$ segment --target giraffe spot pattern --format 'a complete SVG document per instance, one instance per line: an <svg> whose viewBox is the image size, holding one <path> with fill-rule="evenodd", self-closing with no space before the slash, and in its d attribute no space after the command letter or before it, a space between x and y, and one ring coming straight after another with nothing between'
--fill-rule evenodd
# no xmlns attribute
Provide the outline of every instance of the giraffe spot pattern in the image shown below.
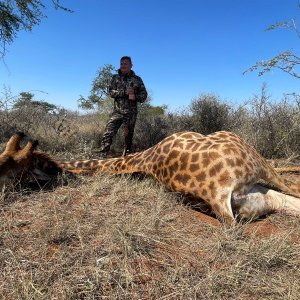
<svg viewBox="0 0 300 300"><path fill-rule="evenodd" d="M186 174L182 174L181 173L177 174L174 178L174 180L179 182L185 185L186 185L189 180L191 179L190 175Z"/></svg>
<svg viewBox="0 0 300 300"><path fill-rule="evenodd" d="M190 164L189 171L190 169L190 172L194 173L199 170L199 165L197 164Z"/></svg>
<svg viewBox="0 0 300 300"><path fill-rule="evenodd" d="M172 150L171 152L170 150L169 159L172 160L178 158L180 154L180 151L176 150Z"/></svg>
<svg viewBox="0 0 300 300"><path fill-rule="evenodd" d="M198 153L192 153L191 160L192 163L199 161L200 154Z"/></svg>
<svg viewBox="0 0 300 300"><path fill-rule="evenodd" d="M214 176L218 173L223 169L223 163L221 162L218 163L212 166L210 170L209 169L209 174L212 178Z"/></svg>
<svg viewBox="0 0 300 300"><path fill-rule="evenodd" d="M203 171L201 172L197 175L196 176L196 180L199 182L201 182L205 181L206 177L206 173Z"/></svg>
<svg viewBox="0 0 300 300"><path fill-rule="evenodd" d="M180 156L180 166L181 164L180 170L182 170L186 169L186 168L188 164L189 154L188 152L183 152Z"/></svg>
<svg viewBox="0 0 300 300"><path fill-rule="evenodd" d="M232 182L232 179L231 178L228 170L225 170L218 178L218 183L219 183L221 187L230 186Z"/></svg>

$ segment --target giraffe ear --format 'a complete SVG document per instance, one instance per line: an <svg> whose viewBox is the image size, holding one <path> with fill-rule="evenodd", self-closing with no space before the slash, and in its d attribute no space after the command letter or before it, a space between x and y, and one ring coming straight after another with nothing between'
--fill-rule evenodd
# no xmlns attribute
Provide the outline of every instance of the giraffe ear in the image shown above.
<svg viewBox="0 0 300 300"><path fill-rule="evenodd" d="M38 168L34 168L32 171L33 174L37 180L49 180L52 178L49 176L45 173L39 169Z"/></svg>

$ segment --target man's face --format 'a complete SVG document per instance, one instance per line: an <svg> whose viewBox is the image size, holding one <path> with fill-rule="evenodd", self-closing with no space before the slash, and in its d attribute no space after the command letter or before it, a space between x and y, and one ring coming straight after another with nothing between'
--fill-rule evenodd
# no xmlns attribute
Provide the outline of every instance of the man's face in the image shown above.
<svg viewBox="0 0 300 300"><path fill-rule="evenodd" d="M127 59L124 59L120 61L120 69L123 74L128 73L130 72L132 67L132 63Z"/></svg>

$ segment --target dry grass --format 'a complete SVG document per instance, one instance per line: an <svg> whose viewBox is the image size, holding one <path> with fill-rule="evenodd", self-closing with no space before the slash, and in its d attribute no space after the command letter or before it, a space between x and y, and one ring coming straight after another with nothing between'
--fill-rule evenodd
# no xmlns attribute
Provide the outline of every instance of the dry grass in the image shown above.
<svg viewBox="0 0 300 300"><path fill-rule="evenodd" d="M145 178L97 176L93 178L80 178L66 186L59 186L54 191L35 192L25 195L15 192L1 198L0 231L0 299L167 299L298 299L300 292L300 261L299 220L282 216L273 216L263 221L248 225L241 225L233 229L226 229L216 225L214 220L182 204L178 196L165 191L151 179Z"/></svg>

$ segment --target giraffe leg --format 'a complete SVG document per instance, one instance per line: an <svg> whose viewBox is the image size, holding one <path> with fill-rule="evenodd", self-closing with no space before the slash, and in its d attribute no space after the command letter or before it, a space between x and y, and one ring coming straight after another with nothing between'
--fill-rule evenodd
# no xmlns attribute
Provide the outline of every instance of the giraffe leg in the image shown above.
<svg viewBox="0 0 300 300"><path fill-rule="evenodd" d="M217 217L221 222L226 224L232 226L236 224L236 221L233 214L231 204L231 191L215 199L218 201L212 201L211 203L212 209L215 214ZM216 199L220 199L219 201Z"/></svg>

